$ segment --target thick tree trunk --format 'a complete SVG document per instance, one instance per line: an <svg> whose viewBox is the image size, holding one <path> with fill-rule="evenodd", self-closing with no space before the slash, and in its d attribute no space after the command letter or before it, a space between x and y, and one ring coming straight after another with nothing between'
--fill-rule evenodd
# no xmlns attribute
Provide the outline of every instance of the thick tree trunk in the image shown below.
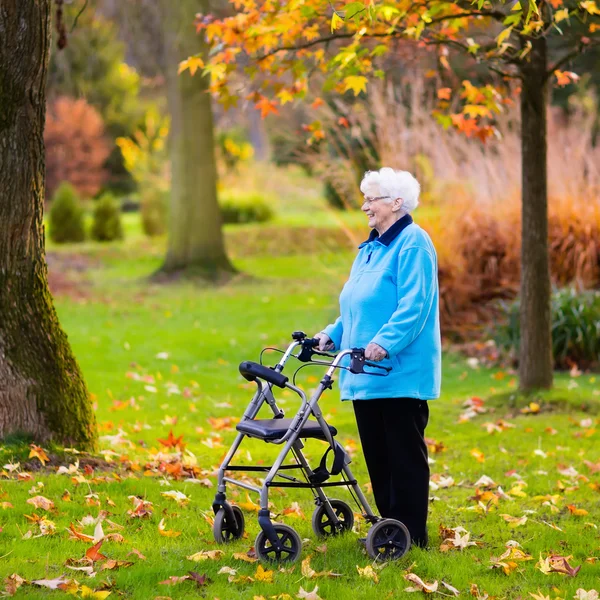
<svg viewBox="0 0 600 600"><path fill-rule="evenodd" d="M547 100L546 72L547 68L547 50L545 38L530 40L533 45L528 61L521 66L522 84L521 103L522 155L522 225L520 329L521 333L520 356L520 386L523 391L552 387L553 371L551 332L551 288L548 243L547 162L547 124L546 120Z"/></svg>
<svg viewBox="0 0 600 600"><path fill-rule="evenodd" d="M43 229L44 167L43 133L45 118L45 91L50 39L50 0L0 0L0 438L19 433L33 436L38 441L53 439L58 442L92 449L96 439L95 418L87 390L65 335L59 325L47 284Z"/></svg>
<svg viewBox="0 0 600 600"><path fill-rule="evenodd" d="M222 218L217 199L217 175L214 149L213 116L210 96L207 92L208 80L199 73L192 77L188 72L178 76L178 65L180 61L205 50L203 39L195 30L194 19L197 12L205 12L208 5L207 0L163 0L164 20L166 29L168 102L171 115L170 141L172 172L169 235L168 249L163 271L170 272L190 269L211 277L223 272L232 272L233 268L226 255L222 231Z"/></svg>

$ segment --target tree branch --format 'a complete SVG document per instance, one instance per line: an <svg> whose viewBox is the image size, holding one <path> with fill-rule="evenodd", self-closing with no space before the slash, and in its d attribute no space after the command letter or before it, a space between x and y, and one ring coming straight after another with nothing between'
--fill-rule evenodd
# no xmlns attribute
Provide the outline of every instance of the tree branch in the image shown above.
<svg viewBox="0 0 600 600"><path fill-rule="evenodd" d="M514 79L523 79L520 75L507 72L497 68L490 65L488 65L488 69L504 77Z"/></svg>
<svg viewBox="0 0 600 600"><path fill-rule="evenodd" d="M551 77L554 72L555 71L590 48L596 46L600 45L600 40L595 40L591 42L586 44L585 44L580 41L576 48L564 56L551 66L547 72L544 79L547 80Z"/></svg>

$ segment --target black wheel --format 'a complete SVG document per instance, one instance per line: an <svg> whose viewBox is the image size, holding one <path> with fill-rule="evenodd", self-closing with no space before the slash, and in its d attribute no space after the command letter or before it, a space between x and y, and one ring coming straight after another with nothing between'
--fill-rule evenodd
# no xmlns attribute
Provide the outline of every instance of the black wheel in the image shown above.
<svg viewBox="0 0 600 600"><path fill-rule="evenodd" d="M366 549L370 557L374 559L389 560L397 560L406 554L410 548L411 541L410 534L406 526L399 521L392 519L382 519L373 525L369 529L366 540Z"/></svg>
<svg viewBox="0 0 600 600"><path fill-rule="evenodd" d="M228 543L237 539L241 538L244 532L245 522L244 515L241 509L237 506L231 506L235 519L235 523L230 523L225 511L224 508L220 508L216 513L213 526L213 530L214 538L217 543Z"/></svg>
<svg viewBox="0 0 600 600"><path fill-rule="evenodd" d="M285 562L293 562L297 560L301 553L302 547L302 542L300 537L296 531L291 527L283 524L275 523L273 524L281 545L280 550L273 546L262 529L258 535L255 542L255 551L259 559L263 561L272 563Z"/></svg>
<svg viewBox="0 0 600 600"><path fill-rule="evenodd" d="M337 524L331 519L325 508L324 504L317 506L313 512L312 521L312 527L315 534L320 537L326 537L344 532L352 529L354 524L354 515L350 506L343 501L334 499L329 500L334 513L338 520Z"/></svg>

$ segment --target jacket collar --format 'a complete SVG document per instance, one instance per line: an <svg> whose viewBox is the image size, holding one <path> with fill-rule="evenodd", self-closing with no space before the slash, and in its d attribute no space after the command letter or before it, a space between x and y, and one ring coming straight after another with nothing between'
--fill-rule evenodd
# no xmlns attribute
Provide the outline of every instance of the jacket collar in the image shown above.
<svg viewBox="0 0 600 600"><path fill-rule="evenodd" d="M361 248L365 245L375 240L388 247L397 236L409 225L414 222L410 214L406 214L392 225L389 229L385 231L381 237L376 229L371 230L369 238L358 247Z"/></svg>

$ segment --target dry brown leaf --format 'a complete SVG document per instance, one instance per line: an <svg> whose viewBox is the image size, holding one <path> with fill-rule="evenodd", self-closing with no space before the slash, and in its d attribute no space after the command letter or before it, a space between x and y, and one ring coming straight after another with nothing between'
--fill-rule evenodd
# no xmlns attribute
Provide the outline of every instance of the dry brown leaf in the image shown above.
<svg viewBox="0 0 600 600"><path fill-rule="evenodd" d="M528 520L527 516L517 517L512 516L507 514L500 514L499 516L503 518L509 525L510 528L515 528L524 525Z"/></svg>
<svg viewBox="0 0 600 600"><path fill-rule="evenodd" d="M449 584L443 581L441 581L442 586L443 586L455 596L459 596L460 594L459 590L456 589L456 588Z"/></svg>
<svg viewBox="0 0 600 600"><path fill-rule="evenodd" d="M254 563L258 561L258 557L257 559L256 556L249 556L248 553L233 553L233 558L246 562L250 563Z"/></svg>
<svg viewBox="0 0 600 600"><path fill-rule="evenodd" d="M160 581L159 584L166 585L175 585L192 578L188 575L184 575L186 576L171 576L166 580Z"/></svg>
<svg viewBox="0 0 600 600"><path fill-rule="evenodd" d="M316 587L310 592L305 591L301 586L296 597L305 600L322 600L320 596L319 597L317 593L318 589L318 586L314 586Z"/></svg>
<svg viewBox="0 0 600 600"><path fill-rule="evenodd" d="M421 591L425 593L435 593L438 588L438 582L437 580L429 584L425 583L420 577L413 573L409 573L404 575L404 579L414 584L414 586L407 587L404 591L410 592L414 592Z"/></svg>
<svg viewBox="0 0 600 600"><path fill-rule="evenodd" d="M99 570L100 571L109 570L113 570L121 568L125 568L134 565L134 563L129 561L125 561L110 559L103 563Z"/></svg>
<svg viewBox="0 0 600 600"><path fill-rule="evenodd" d="M5 593L10 596L15 595L17 591L23 584L27 583L27 581L16 573L11 575L4 580L5 586Z"/></svg>
<svg viewBox="0 0 600 600"><path fill-rule="evenodd" d="M53 510L55 507L54 502L42 496L38 495L27 500L26 503L30 504L36 507L36 508L48 511Z"/></svg>
<svg viewBox="0 0 600 600"><path fill-rule="evenodd" d="M211 560L218 560L224 556L224 552L221 550L212 550L210 551L201 551L186 557L188 558L186 559L196 562L202 561L210 559Z"/></svg>

